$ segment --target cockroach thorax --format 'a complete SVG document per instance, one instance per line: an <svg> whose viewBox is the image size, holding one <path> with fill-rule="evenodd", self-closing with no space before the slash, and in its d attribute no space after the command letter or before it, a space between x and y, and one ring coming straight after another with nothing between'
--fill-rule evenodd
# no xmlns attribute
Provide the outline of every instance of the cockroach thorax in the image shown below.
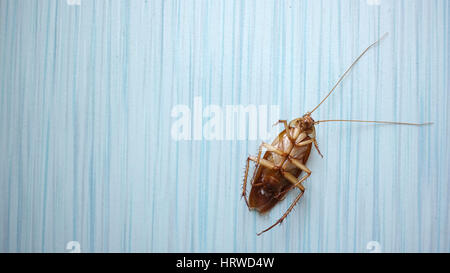
<svg viewBox="0 0 450 273"><path fill-rule="evenodd" d="M298 127L303 131L309 130L310 129L314 126L315 122L312 118L311 119L310 113L306 113L303 117L295 119L291 123L293 126Z"/></svg>

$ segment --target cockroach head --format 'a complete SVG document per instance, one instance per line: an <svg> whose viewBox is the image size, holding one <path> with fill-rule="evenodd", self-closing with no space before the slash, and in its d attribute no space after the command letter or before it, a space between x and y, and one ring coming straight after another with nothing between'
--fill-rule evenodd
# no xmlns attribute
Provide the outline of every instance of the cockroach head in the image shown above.
<svg viewBox="0 0 450 273"><path fill-rule="evenodd" d="M303 130L308 130L312 128L314 124L314 120L311 118L310 113L306 113L303 117L298 119L298 126Z"/></svg>

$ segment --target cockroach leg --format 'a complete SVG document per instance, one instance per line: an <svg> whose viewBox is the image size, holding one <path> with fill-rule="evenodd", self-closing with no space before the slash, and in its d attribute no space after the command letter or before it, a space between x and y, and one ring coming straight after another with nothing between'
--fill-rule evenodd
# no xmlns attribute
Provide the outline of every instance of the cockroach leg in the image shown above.
<svg viewBox="0 0 450 273"><path fill-rule="evenodd" d="M303 164L298 160L290 156L289 155L289 159L295 166L303 171L304 171L309 174L311 174L311 170L309 169Z"/></svg>
<svg viewBox="0 0 450 273"><path fill-rule="evenodd" d="M316 134L315 127L312 128L311 137L313 141L313 143L317 151L322 158L323 158L323 157L322 153L321 153L317 143L316 136Z"/></svg>
<svg viewBox="0 0 450 273"><path fill-rule="evenodd" d="M293 185L296 187L297 187L301 186L303 189L304 192L304 185L303 187L302 182L304 182L311 174L312 173L308 173L303 177L295 184Z"/></svg>
<svg viewBox="0 0 450 273"><path fill-rule="evenodd" d="M301 190L300 194L299 194L287 210L279 220L272 225L266 229L257 234L258 236L265 232L266 232L271 229L277 225L282 223L282 222L288 215L292 210L298 202L304 193L304 190Z"/></svg>
<svg viewBox="0 0 450 273"><path fill-rule="evenodd" d="M262 158L259 160L259 164L269 169L276 170L277 170L281 167L276 166L274 163L263 158ZM257 162L257 158L251 157L248 158L251 160Z"/></svg>
<svg viewBox="0 0 450 273"><path fill-rule="evenodd" d="M273 152L281 156L286 157L287 155L286 153L267 143L263 142L262 145L263 146L268 150L268 151Z"/></svg>
<svg viewBox="0 0 450 273"><path fill-rule="evenodd" d="M291 135L287 121L288 120L280 120L274 124L274 126L280 123L283 123L284 125L286 134L291 142L291 143L295 143L295 140Z"/></svg>
<svg viewBox="0 0 450 273"><path fill-rule="evenodd" d="M314 140L312 139L308 139L310 140L303 141L299 143L295 143L295 145L299 147L300 146L302 146L310 144L314 142Z"/></svg>
<svg viewBox="0 0 450 273"><path fill-rule="evenodd" d="M317 138L312 139L314 140L313 143L317 151L322 158L323 158L323 156L319 149L316 139Z"/></svg>
<svg viewBox="0 0 450 273"><path fill-rule="evenodd" d="M282 174L284 177L296 187L303 191L305 190L303 185L297 181L297 178L290 173L285 171L283 171ZM301 182L303 182L304 179L303 178ZM309 177L309 174L308 175Z"/></svg>
<svg viewBox="0 0 450 273"><path fill-rule="evenodd" d="M310 169L308 168L298 160L294 158L290 157L289 156L289 160L297 167L306 173L307 174L298 181L295 180L294 185L294 186L298 187L301 186L300 190L301 189L304 188L302 184L301 183L305 181L311 174L312 173Z"/></svg>
<svg viewBox="0 0 450 273"><path fill-rule="evenodd" d="M249 207L248 198L247 200L246 191L247 181L248 177L249 167L250 160L254 161L258 166L260 163L261 156L262 152L262 147L263 147L265 143L263 142L259 147L258 151L258 155L256 159L252 157L249 156L247 159L246 164L244 179L242 196L243 196L246 203L247 207Z"/></svg>
<svg viewBox="0 0 450 273"><path fill-rule="evenodd" d="M263 144L261 144L258 149L258 154L256 163L258 164L260 163L260 159L261 157Z"/></svg>

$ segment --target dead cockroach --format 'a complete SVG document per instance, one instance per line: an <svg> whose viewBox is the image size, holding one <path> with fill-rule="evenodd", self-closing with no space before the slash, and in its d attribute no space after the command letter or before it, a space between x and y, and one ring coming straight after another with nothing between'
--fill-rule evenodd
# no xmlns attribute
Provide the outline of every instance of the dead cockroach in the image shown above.
<svg viewBox="0 0 450 273"><path fill-rule="evenodd" d="M346 75L365 53L371 48L381 41L387 34L387 33L378 40L365 49L343 74L334 86L325 97L312 111L308 112L302 117L294 119L288 123L286 120L280 120L275 124L284 123L284 129L271 144L265 143L264 142L260 145L257 157L247 157L242 195L249 209L255 209L260 213L264 213L270 211L278 202L282 200L289 191L294 188L298 188L300 192L287 210L278 221L258 234L259 235L269 230L283 221L291 211L300 199L304 193L305 189L302 183L312 174L311 170L306 166L313 144L319 154L323 157L320 151L316 140L315 125L320 123L337 121L342 122L360 122L390 124L409 125L414 125L418 126L427 124L382 121L350 120L325 120L313 121L311 115L332 93ZM250 161L256 162L256 167L251 182L251 189L249 198L247 200L246 189ZM266 150L262 157L262 152L264 147ZM307 174L300 178L302 172Z"/></svg>

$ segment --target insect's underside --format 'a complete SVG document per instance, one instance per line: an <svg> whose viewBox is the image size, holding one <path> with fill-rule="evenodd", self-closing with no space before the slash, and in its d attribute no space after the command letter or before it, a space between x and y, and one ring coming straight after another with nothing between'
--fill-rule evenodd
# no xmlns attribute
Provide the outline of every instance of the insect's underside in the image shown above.
<svg viewBox="0 0 450 273"><path fill-rule="evenodd" d="M264 142L260 145L257 157L247 157L242 194L249 209L256 209L259 213L264 213L272 209L278 202L282 200L289 191L297 187L301 191L284 214L272 225L259 233L259 235L269 230L283 221L292 210L304 193L305 189L302 183L311 175L311 171L305 165L308 159L313 144L321 156L317 143L315 129L314 125L325 122L337 121L354 122L362 122L392 124L411 125L424 125L432 123L422 123L424 124L383 121L347 120L323 120L315 121L311 118L311 114L328 98L345 76L365 53L387 35L387 33L377 41L364 50L339 79L332 89L325 97L311 112L306 113L303 117L295 119L288 123L286 120L281 120L277 123L284 123L284 129L271 144L265 143ZM257 164L251 180L251 189L249 198L247 200L246 189L249 171L249 167L251 160ZM267 150L261 157L263 148ZM306 172L304 176L300 177L302 172Z"/></svg>
<svg viewBox="0 0 450 273"><path fill-rule="evenodd" d="M301 191L295 200L286 212L277 222L267 229L261 232L262 233L282 222L300 199L306 188L301 184L311 175L311 171L305 165L308 159L313 143L319 152L316 140L314 122L310 117L305 115L303 118L288 123L284 120L278 121L285 124L285 130L281 132L271 145L263 142L260 146L257 158L252 157L248 157L246 165L244 183L244 190L243 195L249 208L255 209L262 213L266 212L273 208L279 201L283 199L287 192L296 187ZM251 183L252 186L248 200L245 193L250 161L254 161L257 165ZM267 149L262 158L261 157L263 147ZM303 171L306 173L302 178L298 179Z"/></svg>

